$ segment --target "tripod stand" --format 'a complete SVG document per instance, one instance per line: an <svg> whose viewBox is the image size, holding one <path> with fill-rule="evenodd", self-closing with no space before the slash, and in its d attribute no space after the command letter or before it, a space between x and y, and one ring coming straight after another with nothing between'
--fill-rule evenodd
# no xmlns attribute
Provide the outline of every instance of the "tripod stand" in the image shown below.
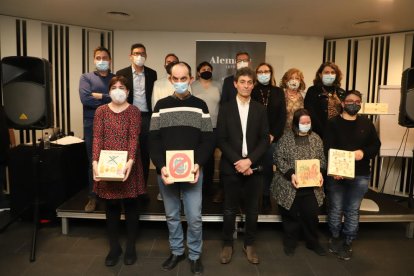
<svg viewBox="0 0 414 276"><path fill-rule="evenodd" d="M37 235L39 223L39 216L40 194L39 167L40 163L41 163L39 151L42 149L36 144L36 137L35 130L32 130L32 150L33 148L32 157L32 168L33 190L34 190L33 195L33 201L24 208L16 215L9 220L9 222L0 229L0 234L4 231L12 224L20 218L29 208L29 207L33 206L33 227L31 248L30 257L30 262L34 262L36 258L36 245Z"/></svg>
<svg viewBox="0 0 414 276"><path fill-rule="evenodd" d="M408 202L408 206L409 208L413 208L413 198L414 180L414 147L412 151L413 157L412 155L411 170L411 180L409 186Z"/></svg>

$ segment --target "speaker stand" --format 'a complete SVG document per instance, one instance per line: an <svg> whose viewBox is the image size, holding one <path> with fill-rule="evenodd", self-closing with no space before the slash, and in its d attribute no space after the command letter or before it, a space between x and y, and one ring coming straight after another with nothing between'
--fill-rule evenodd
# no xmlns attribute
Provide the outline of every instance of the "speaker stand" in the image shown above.
<svg viewBox="0 0 414 276"><path fill-rule="evenodd" d="M36 258L36 245L37 235L39 223L39 210L40 200L39 196L40 187L38 169L39 171L40 158L39 151L41 148L37 146L36 141L36 137L35 130L32 130L32 143L33 147L32 164L32 173L34 184L33 182L34 197L33 202L26 207L15 216L11 218L9 222L0 229L0 234L4 231L12 224L20 218L29 208L33 203L33 225L32 240L30 256L30 262L34 262Z"/></svg>
<svg viewBox="0 0 414 276"><path fill-rule="evenodd" d="M413 198L414 180L414 149L413 147L412 153L413 153L411 165L411 180L409 186L408 202L408 206L409 208L413 208Z"/></svg>

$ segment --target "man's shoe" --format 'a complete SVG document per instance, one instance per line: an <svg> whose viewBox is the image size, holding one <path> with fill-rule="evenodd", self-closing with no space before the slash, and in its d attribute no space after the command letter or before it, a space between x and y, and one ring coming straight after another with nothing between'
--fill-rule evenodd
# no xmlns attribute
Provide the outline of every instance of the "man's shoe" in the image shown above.
<svg viewBox="0 0 414 276"><path fill-rule="evenodd" d="M222 249L220 256L220 260L221 264L225 264L230 263L230 262L232 258L233 251L233 247L231 246L224 246Z"/></svg>
<svg viewBox="0 0 414 276"><path fill-rule="evenodd" d="M162 268L166 271L172 270L179 262L185 259L185 254L179 255L177 255L171 254L167 260L162 264Z"/></svg>
<svg viewBox="0 0 414 276"><path fill-rule="evenodd" d="M114 249L111 249L107 256L106 255L105 264L107 266L115 266L118 262L119 258L122 253L122 251L121 247L118 247Z"/></svg>
<svg viewBox="0 0 414 276"><path fill-rule="evenodd" d="M283 249L286 256L294 256L295 252L295 247L291 247L285 246L284 247Z"/></svg>
<svg viewBox="0 0 414 276"><path fill-rule="evenodd" d="M157 195L157 200L159 201L163 201L162 195L159 193Z"/></svg>
<svg viewBox="0 0 414 276"><path fill-rule="evenodd" d="M136 262L137 258L136 252L135 248L133 249L127 249L124 256L124 264L127 265L132 265Z"/></svg>
<svg viewBox="0 0 414 276"><path fill-rule="evenodd" d="M203 266L200 258L196 260L190 260L191 270L191 272L195 275L201 275L203 271Z"/></svg>
<svg viewBox="0 0 414 276"><path fill-rule="evenodd" d="M351 259L352 255L352 248L351 244L348 244L344 243L341 250L339 252L337 256L339 259L346 260L346 261Z"/></svg>
<svg viewBox="0 0 414 276"><path fill-rule="evenodd" d="M321 256L326 256L326 250L319 244L318 244L314 246L307 246L307 248L313 251L318 255Z"/></svg>
<svg viewBox="0 0 414 276"><path fill-rule="evenodd" d="M255 264L259 264L259 258L257 254L254 246L245 246L247 247L243 247L243 250L246 255L247 258L250 263Z"/></svg>
<svg viewBox="0 0 414 276"><path fill-rule="evenodd" d="M328 247L329 252L333 253L334 254L338 254L342 248L343 244L343 240L342 239L338 237L338 238L333 237L329 239L329 249Z"/></svg>
<svg viewBox="0 0 414 276"><path fill-rule="evenodd" d="M87 212L94 212L96 208L97 201L96 198L90 198L84 209L86 213Z"/></svg>

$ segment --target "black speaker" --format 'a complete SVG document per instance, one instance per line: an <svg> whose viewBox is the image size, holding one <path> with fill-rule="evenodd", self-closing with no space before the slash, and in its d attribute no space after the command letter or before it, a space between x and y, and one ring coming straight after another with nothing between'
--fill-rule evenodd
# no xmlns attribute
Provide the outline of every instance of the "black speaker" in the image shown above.
<svg viewBox="0 0 414 276"><path fill-rule="evenodd" d="M399 125L410 128L414 128L414 67L405 70L402 75L401 86L401 97L399 111L399 116L398 121Z"/></svg>
<svg viewBox="0 0 414 276"><path fill-rule="evenodd" d="M47 60L35 57L19 56L4 57L1 61L1 80L2 85L4 110L8 120L9 126L16 129L45 129L53 126L53 100L51 86L51 65Z"/></svg>

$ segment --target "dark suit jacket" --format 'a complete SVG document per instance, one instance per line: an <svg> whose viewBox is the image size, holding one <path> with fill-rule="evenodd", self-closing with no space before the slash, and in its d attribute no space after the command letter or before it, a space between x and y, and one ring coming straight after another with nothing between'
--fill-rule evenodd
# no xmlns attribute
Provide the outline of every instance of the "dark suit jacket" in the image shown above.
<svg viewBox="0 0 414 276"><path fill-rule="evenodd" d="M237 94L237 90L234 85L234 77L235 76L231 75L227 77L226 77L223 82L222 91L220 102L220 104L223 104L235 98Z"/></svg>
<svg viewBox="0 0 414 276"><path fill-rule="evenodd" d="M151 102L154 83L157 79L157 75L156 71L148 67L144 66L145 86L145 90L147 106L150 113L152 113L152 106ZM133 78L131 65L127 67L117 71L116 74L118 76L123 76L127 78L128 82L127 84L130 91L128 98L128 101L131 105L133 102Z"/></svg>
<svg viewBox="0 0 414 276"><path fill-rule="evenodd" d="M238 160L243 159L242 154L243 133L236 99L234 98L220 107L217 125L218 145L222 153L220 164L220 172L223 174L233 174L237 173L233 164ZM247 124L246 136L248 152L248 156L245 158L249 158L252 162L251 168L257 167L258 163L262 156L266 151L269 145L269 133L266 108L252 99L250 102Z"/></svg>

